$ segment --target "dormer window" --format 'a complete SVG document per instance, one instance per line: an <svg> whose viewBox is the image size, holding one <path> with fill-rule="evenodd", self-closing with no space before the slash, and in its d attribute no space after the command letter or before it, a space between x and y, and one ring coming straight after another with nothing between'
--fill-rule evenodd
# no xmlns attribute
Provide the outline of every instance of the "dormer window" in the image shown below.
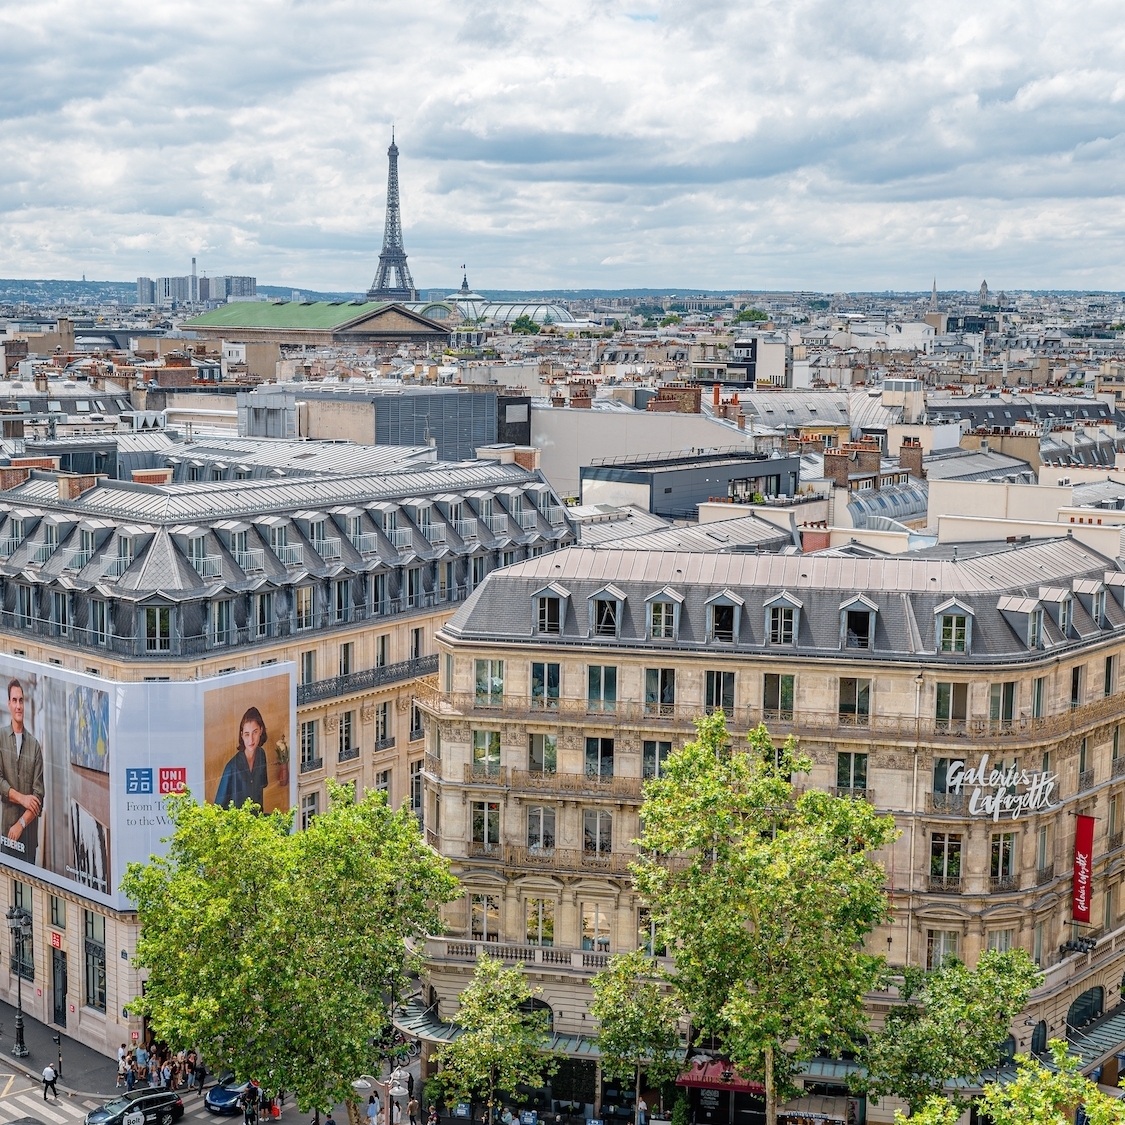
<svg viewBox="0 0 1125 1125"><path fill-rule="evenodd" d="M325 538L325 521L320 520L310 523L310 528L309 535L310 541L314 543L323 542Z"/></svg>
<svg viewBox="0 0 1125 1125"><path fill-rule="evenodd" d="M1103 589L1094 594L1092 602L1093 609L1092 616L1096 625L1101 628L1105 621L1106 594L1104 589Z"/></svg>
<svg viewBox="0 0 1125 1125"><path fill-rule="evenodd" d="M194 564L201 562L205 555L205 536L197 536L188 539L188 559Z"/></svg>
<svg viewBox="0 0 1125 1125"><path fill-rule="evenodd" d="M860 649L870 649L874 646L876 622L878 607L863 595L857 595L840 605L841 620L840 622L842 647Z"/></svg>
<svg viewBox="0 0 1125 1125"><path fill-rule="evenodd" d="M1027 637L1028 648L1035 649L1041 648L1043 619L1043 613L1042 609L1036 609L1029 614L1028 621L1028 639Z"/></svg>
<svg viewBox="0 0 1125 1125"><path fill-rule="evenodd" d="M738 595L727 589L709 599L706 604L708 616L707 621L708 641L721 643L733 643L738 639L740 631L740 618L743 601Z"/></svg>
<svg viewBox="0 0 1125 1125"><path fill-rule="evenodd" d="M674 635L674 614L675 606L673 602L655 601L651 603L651 635L653 639L671 639Z"/></svg>
<svg viewBox="0 0 1125 1125"><path fill-rule="evenodd" d="M559 634L561 618L560 611L560 598L552 596L542 596L537 599L538 623L538 632L548 634Z"/></svg>
<svg viewBox="0 0 1125 1125"><path fill-rule="evenodd" d="M1071 629L1071 625L1073 617L1073 603L1071 598L1065 598L1060 602L1059 615L1059 620L1060 630L1064 638L1069 637Z"/></svg>
<svg viewBox="0 0 1125 1125"><path fill-rule="evenodd" d="M346 528L349 539L355 539L361 534L362 522L360 516L346 516Z"/></svg>
<svg viewBox="0 0 1125 1125"><path fill-rule="evenodd" d="M968 635L967 618L964 614L951 613L941 615L940 632L940 648L942 652L951 653L965 653L967 649L967 639Z"/></svg>
<svg viewBox="0 0 1125 1125"><path fill-rule="evenodd" d="M13 517L10 522L10 538L17 544L22 542L25 534L24 527L24 519Z"/></svg>
<svg viewBox="0 0 1125 1125"><path fill-rule="evenodd" d="M594 632L596 636L617 636L618 628L618 620L617 616L618 602L614 600L598 598L594 602L594 611L595 623Z"/></svg>
<svg viewBox="0 0 1125 1125"><path fill-rule="evenodd" d="M774 645L792 645L794 637L794 608L787 606L772 606L769 611L769 629L770 643Z"/></svg>

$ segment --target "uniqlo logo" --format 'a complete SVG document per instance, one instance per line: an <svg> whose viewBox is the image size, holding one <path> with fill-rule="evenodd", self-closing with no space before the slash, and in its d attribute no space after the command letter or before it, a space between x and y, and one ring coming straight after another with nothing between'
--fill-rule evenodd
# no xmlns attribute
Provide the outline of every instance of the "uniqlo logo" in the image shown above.
<svg viewBox="0 0 1125 1125"><path fill-rule="evenodd" d="M165 794L182 793L187 787L187 772L186 767L160 767L159 772L159 794Z"/></svg>
<svg viewBox="0 0 1125 1125"><path fill-rule="evenodd" d="M153 794L153 773L151 768L126 768L126 793L133 795Z"/></svg>

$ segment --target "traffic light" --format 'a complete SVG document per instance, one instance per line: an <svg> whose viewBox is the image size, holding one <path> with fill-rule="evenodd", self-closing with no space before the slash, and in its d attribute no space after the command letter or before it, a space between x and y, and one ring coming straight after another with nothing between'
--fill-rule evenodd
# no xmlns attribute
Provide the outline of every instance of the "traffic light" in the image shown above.
<svg viewBox="0 0 1125 1125"><path fill-rule="evenodd" d="M53 1042L57 1045L61 1047L61 1036L58 1032L52 1035Z"/></svg>

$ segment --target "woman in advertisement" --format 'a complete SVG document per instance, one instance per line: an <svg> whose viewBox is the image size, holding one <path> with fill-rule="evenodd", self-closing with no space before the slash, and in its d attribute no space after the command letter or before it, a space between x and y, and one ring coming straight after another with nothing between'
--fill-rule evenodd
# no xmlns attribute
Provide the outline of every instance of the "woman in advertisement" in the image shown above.
<svg viewBox="0 0 1125 1125"><path fill-rule="evenodd" d="M244 713L239 726L239 743L237 751L225 766L216 793L215 804L225 807L231 805L239 807L247 800L253 801L260 809L264 807L264 791L269 783L265 747L268 729L257 707L251 707Z"/></svg>

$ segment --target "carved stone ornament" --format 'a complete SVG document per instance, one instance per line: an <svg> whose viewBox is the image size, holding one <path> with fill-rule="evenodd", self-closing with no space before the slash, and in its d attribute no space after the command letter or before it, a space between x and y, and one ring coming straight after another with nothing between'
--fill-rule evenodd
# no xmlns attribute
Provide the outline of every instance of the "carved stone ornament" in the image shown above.
<svg viewBox="0 0 1125 1125"><path fill-rule="evenodd" d="M324 723L326 732L333 732L337 730L339 726L339 716L334 714L325 715Z"/></svg>

